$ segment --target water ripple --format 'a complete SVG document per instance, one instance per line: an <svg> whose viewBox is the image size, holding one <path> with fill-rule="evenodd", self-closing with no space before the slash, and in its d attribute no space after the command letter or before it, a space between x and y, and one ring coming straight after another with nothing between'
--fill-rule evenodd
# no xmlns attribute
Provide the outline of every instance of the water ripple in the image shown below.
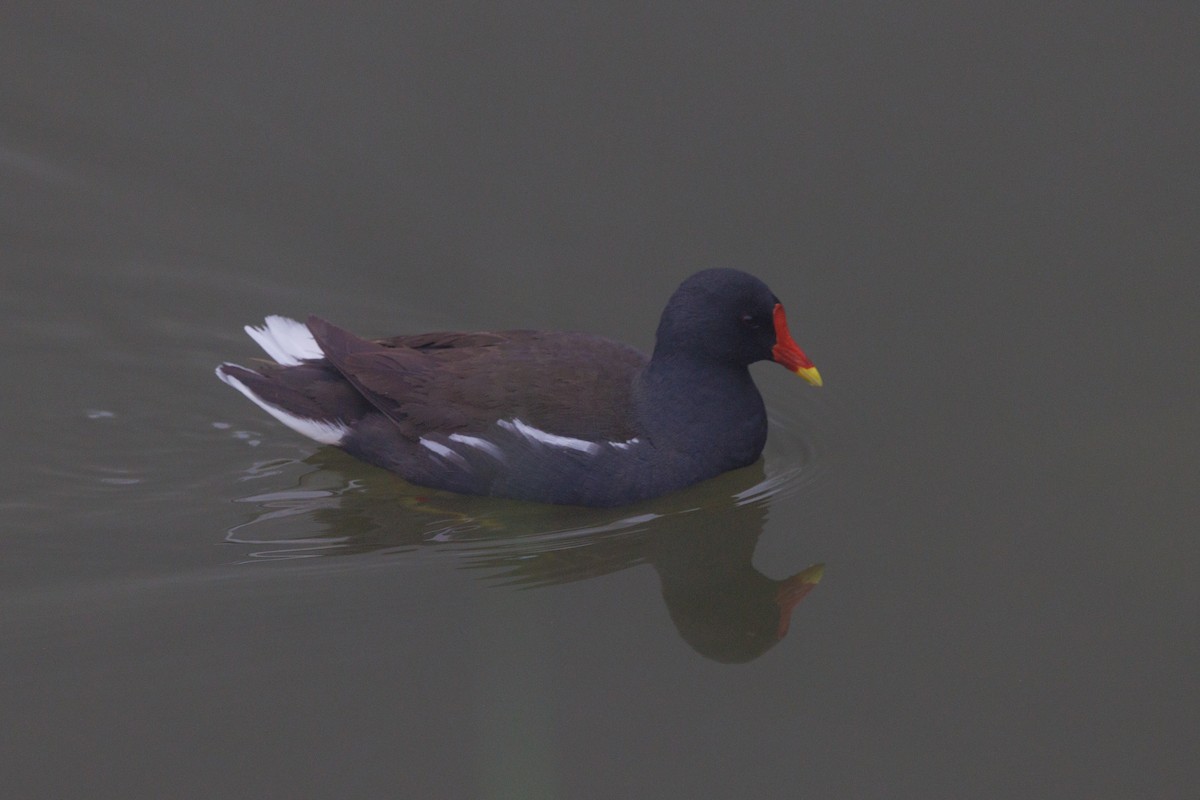
<svg viewBox="0 0 1200 800"><path fill-rule="evenodd" d="M541 551L578 546L580 542L635 534L663 523L664 519L727 506L763 509L792 497L825 480L828 466L822 452L829 434L828 415L820 406L806 405L771 411L769 444L761 462L674 494L622 509L587 509L538 505L493 498L466 497L412 486L392 475L361 464L336 451L321 450L302 463L284 458L255 462L238 476L238 481L294 480L292 487L257 491L235 499L249 507L247 519L227 531L227 542L252 546L248 559L303 558L428 547L450 551L484 551L519 548Z"/></svg>

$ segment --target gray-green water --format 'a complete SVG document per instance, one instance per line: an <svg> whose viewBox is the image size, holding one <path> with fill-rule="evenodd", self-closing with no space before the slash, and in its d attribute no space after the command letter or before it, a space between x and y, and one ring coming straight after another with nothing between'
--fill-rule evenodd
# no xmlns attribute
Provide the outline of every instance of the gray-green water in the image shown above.
<svg viewBox="0 0 1200 800"><path fill-rule="evenodd" d="M1200 17L1192 6L788 5L734 9L546 4L292 5L126 3L6 11L0 40L0 337L4 358L0 565L0 780L8 797L842 798L1192 797L1197 789L1198 467ZM365 335L515 326L585 329L647 347L665 297L693 269L726 264L758 273L786 303L794 333L827 380L817 391L771 364L754 369L773 418L764 464L637 508L594 513L452 497L416 490L286 431L213 377L214 364L256 354L240 327L269 313L320 314ZM777 602L786 579L820 563L825 576L785 620Z"/></svg>

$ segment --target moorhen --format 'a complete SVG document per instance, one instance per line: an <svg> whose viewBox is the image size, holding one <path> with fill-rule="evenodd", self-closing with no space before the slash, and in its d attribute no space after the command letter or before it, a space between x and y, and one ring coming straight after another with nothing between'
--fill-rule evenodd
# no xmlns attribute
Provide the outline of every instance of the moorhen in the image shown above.
<svg viewBox="0 0 1200 800"><path fill-rule="evenodd" d="M334 445L362 460L395 472L411 483L461 493L491 495L544 503L601 506L626 505L673 491L757 461L766 441L767 419L762 398L748 371L749 364L770 358L819 387L820 374L789 334L782 305L761 279L735 269L710 269L687 278L673 294L662 313L652 357L612 340L582 333L523 330L492 332L438 332L367 341L314 316L305 324L279 316L267 317L263 326L245 329L273 360L250 369L227 362L217 367L216 375L287 426L323 444Z"/></svg>

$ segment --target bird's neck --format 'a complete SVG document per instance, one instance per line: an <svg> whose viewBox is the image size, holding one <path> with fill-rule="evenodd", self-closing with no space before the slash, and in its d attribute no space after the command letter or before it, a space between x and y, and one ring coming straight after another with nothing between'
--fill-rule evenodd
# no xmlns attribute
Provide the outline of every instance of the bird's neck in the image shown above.
<svg viewBox="0 0 1200 800"><path fill-rule="evenodd" d="M661 357L657 353L638 378L635 390L635 400L640 426L657 450L689 454L714 463L705 465L706 470L722 471L744 466L757 460L765 443L767 422L763 401L746 367L677 356Z"/></svg>

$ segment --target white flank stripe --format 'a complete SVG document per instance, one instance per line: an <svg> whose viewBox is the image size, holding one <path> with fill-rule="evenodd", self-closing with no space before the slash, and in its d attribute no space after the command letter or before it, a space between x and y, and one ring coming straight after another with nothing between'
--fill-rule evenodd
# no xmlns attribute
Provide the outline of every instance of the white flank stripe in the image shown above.
<svg viewBox="0 0 1200 800"><path fill-rule="evenodd" d="M451 434L448 438L453 441L462 443L485 452L494 458L500 461L505 461L504 454L497 445L482 438L473 436L455 433L457 434Z"/></svg>
<svg viewBox="0 0 1200 800"><path fill-rule="evenodd" d="M516 418L511 421L502 420L497 423L500 427L518 432L528 440L556 447L571 449L590 454L594 454L600 451L600 445L594 442L552 434L525 423Z"/></svg>
<svg viewBox="0 0 1200 800"><path fill-rule="evenodd" d="M262 327L246 326L245 330L271 358L281 365L295 366L306 360L322 359L324 356L308 328L302 323L282 316L273 315L266 318Z"/></svg>
<svg viewBox="0 0 1200 800"><path fill-rule="evenodd" d="M341 422L317 420L301 417L264 401L237 378L223 372L222 367L228 366L235 367L239 365L223 364L216 371L217 377L240 392L257 405L289 428L320 443L330 445L338 445L349 431L348 427Z"/></svg>
<svg viewBox="0 0 1200 800"><path fill-rule="evenodd" d="M639 442L638 436L623 442L607 442L613 447L624 450Z"/></svg>
<svg viewBox="0 0 1200 800"><path fill-rule="evenodd" d="M420 444L439 456L464 468L469 468L469 465L463 457L452 449L446 446L423 437L419 439Z"/></svg>

